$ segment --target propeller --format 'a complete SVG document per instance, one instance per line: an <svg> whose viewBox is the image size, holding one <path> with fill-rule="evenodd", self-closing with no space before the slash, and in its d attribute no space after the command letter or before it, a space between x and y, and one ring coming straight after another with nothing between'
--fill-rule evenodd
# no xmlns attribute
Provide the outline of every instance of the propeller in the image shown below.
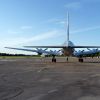
<svg viewBox="0 0 100 100"><path fill-rule="evenodd" d="M90 51L98 51L98 47L97 49L92 49L92 50L88 48L86 48Z"/></svg>
<svg viewBox="0 0 100 100"><path fill-rule="evenodd" d="M44 50L40 48L35 48L39 51L45 51L49 48L44 49Z"/></svg>
<svg viewBox="0 0 100 100"><path fill-rule="evenodd" d="M42 55L44 53L46 53L44 52L48 49L47 48L43 50L44 49L38 48L36 48L37 50L38 55Z"/></svg>

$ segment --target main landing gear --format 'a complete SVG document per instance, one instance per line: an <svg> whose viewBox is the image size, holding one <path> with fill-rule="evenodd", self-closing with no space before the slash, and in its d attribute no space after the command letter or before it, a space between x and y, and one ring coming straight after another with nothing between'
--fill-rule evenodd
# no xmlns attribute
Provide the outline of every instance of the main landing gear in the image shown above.
<svg viewBox="0 0 100 100"><path fill-rule="evenodd" d="M83 62L83 58L81 56L79 59L79 62Z"/></svg>
<svg viewBox="0 0 100 100"><path fill-rule="evenodd" d="M52 60L52 62L55 62L56 64L56 60L55 55L53 55Z"/></svg>

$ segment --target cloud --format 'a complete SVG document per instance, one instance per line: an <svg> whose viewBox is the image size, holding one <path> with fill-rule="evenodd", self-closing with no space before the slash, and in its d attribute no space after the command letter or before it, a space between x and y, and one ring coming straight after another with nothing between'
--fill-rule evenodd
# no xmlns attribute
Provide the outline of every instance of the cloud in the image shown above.
<svg viewBox="0 0 100 100"><path fill-rule="evenodd" d="M60 24L66 24L68 22L62 21L57 22Z"/></svg>
<svg viewBox="0 0 100 100"><path fill-rule="evenodd" d="M24 30L25 29L32 29L32 26L23 26L20 28Z"/></svg>
<svg viewBox="0 0 100 100"><path fill-rule="evenodd" d="M81 6L81 2L72 2L65 5L65 7L69 9L77 9L81 8L82 4Z"/></svg>
<svg viewBox="0 0 100 100"><path fill-rule="evenodd" d="M50 19L46 22L50 23L61 24L66 24L67 22L63 20L59 19Z"/></svg>
<svg viewBox="0 0 100 100"><path fill-rule="evenodd" d="M73 9L79 9L84 5L85 7L84 3L85 4L98 3L100 3L100 0L79 0L81 1L71 2L67 3L64 7L66 7L68 10Z"/></svg>
<svg viewBox="0 0 100 100"><path fill-rule="evenodd" d="M50 31L52 32L48 32L34 36L28 39L29 38L25 38L21 39L23 38L20 39L21 43L25 43L32 42L40 41L46 39L54 37L56 34L57 36L57 31Z"/></svg>
<svg viewBox="0 0 100 100"><path fill-rule="evenodd" d="M60 20L56 18L52 18L52 19L47 20L47 23L58 22Z"/></svg>
<svg viewBox="0 0 100 100"><path fill-rule="evenodd" d="M6 32L9 34L18 34L23 32L19 31L9 30Z"/></svg>
<svg viewBox="0 0 100 100"><path fill-rule="evenodd" d="M84 2L88 2L86 3L90 2L94 2L92 3L96 2L100 2L100 0L81 0Z"/></svg>
<svg viewBox="0 0 100 100"><path fill-rule="evenodd" d="M23 30L32 29L32 26L22 26L16 30L10 29L8 29L7 33L10 34L18 34L23 33Z"/></svg>
<svg viewBox="0 0 100 100"><path fill-rule="evenodd" d="M55 38L57 34L58 37L58 31L51 31L49 32L43 33L29 38L19 37L21 38L16 37L18 38L14 38L8 39L9 38L1 40L1 43L0 44L2 47L9 46L22 45L23 44L32 42L32 43L36 42L34 43L39 42L42 40L53 38Z"/></svg>
<svg viewBox="0 0 100 100"><path fill-rule="evenodd" d="M77 30L75 31L70 32L72 33L76 33L83 32L90 31L98 29L100 29L100 26L93 26L95 27L90 27L82 29Z"/></svg>

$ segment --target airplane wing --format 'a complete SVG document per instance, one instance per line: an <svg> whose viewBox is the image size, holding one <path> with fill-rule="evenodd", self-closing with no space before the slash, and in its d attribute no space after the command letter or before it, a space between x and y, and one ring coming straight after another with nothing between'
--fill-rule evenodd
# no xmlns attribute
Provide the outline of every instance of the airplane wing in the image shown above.
<svg viewBox="0 0 100 100"><path fill-rule="evenodd" d="M10 47L6 47L4 48L10 49L21 50L25 51L34 52L38 53L43 54L43 53L51 55L60 55L60 50L58 51L55 50L55 51L52 50L48 51L40 49L35 50L29 49L16 48Z"/></svg>
<svg viewBox="0 0 100 100"><path fill-rule="evenodd" d="M6 47L4 48L11 49L20 50L33 52L37 52L37 50L26 49L18 48Z"/></svg>
<svg viewBox="0 0 100 100"><path fill-rule="evenodd" d="M39 51L39 49L37 50L28 49L16 48L9 47L5 47L5 48L10 49L20 50L32 52L35 52L39 54L40 52L40 54L45 53L51 55L60 55L59 51L51 51L53 50L48 51L40 49Z"/></svg>
<svg viewBox="0 0 100 100"><path fill-rule="evenodd" d="M100 46L70 46L73 48L100 48Z"/></svg>
<svg viewBox="0 0 100 100"><path fill-rule="evenodd" d="M100 50L96 49L94 50L87 51L83 51L75 52L74 54L75 56L79 56L88 55L100 53Z"/></svg>
<svg viewBox="0 0 100 100"><path fill-rule="evenodd" d="M66 48L66 46L25 46L23 47L30 48Z"/></svg>
<svg viewBox="0 0 100 100"><path fill-rule="evenodd" d="M61 45L63 46L25 46L23 47L30 48L100 48L100 46L65 46Z"/></svg>

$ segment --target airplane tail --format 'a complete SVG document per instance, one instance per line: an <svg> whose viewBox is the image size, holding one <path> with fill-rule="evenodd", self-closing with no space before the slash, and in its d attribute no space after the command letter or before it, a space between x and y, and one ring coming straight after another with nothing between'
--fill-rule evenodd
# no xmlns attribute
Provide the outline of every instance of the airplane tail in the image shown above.
<svg viewBox="0 0 100 100"><path fill-rule="evenodd" d="M69 11L67 14L67 46L69 46Z"/></svg>

